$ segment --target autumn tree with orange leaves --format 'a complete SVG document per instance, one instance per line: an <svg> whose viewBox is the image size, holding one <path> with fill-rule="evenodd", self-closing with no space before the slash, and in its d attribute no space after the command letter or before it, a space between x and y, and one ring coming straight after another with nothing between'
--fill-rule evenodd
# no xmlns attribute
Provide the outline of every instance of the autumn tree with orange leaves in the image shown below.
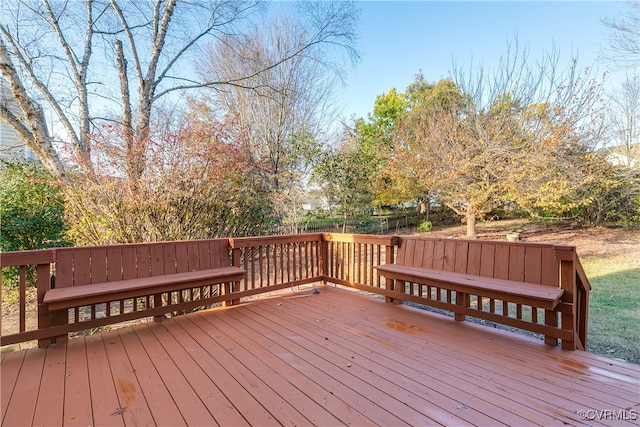
<svg viewBox="0 0 640 427"><path fill-rule="evenodd" d="M580 196L577 190L590 174L589 156L602 131L599 98L599 83L589 70L579 71L575 60L562 72L556 55L549 55L541 64L528 64L525 51L522 55L507 54L498 70L490 73L482 69L470 74L457 69L452 80L429 84L420 75L409 92L415 101L396 127L394 145L390 153L389 168L401 187L397 191L406 193L409 187L414 197L434 197L460 215L467 224L467 237L474 238L476 221L495 208L511 202L534 213L547 208L561 213L589 203L590 199Z"/></svg>

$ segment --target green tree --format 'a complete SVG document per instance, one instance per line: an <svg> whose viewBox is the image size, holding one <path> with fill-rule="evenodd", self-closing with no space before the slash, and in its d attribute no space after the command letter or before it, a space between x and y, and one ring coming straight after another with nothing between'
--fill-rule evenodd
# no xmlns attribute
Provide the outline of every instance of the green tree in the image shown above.
<svg viewBox="0 0 640 427"><path fill-rule="evenodd" d="M0 251L15 251L40 249L65 245L64 196L59 183L38 164L30 162L11 162L3 161L0 168Z"/></svg>
<svg viewBox="0 0 640 427"><path fill-rule="evenodd" d="M313 179L321 188L320 193L328 205L331 213L335 212L343 217L343 231L346 230L347 219L360 218L369 214L373 196L373 192L370 183L371 172L366 166L368 162L363 153L360 139L353 135L347 135L340 147L332 151L326 151L315 165L313 173Z"/></svg>

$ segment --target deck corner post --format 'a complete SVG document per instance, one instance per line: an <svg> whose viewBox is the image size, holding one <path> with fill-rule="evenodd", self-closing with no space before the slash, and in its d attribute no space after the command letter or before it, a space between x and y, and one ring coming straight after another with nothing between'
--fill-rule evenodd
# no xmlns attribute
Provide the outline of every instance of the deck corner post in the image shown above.
<svg viewBox="0 0 640 427"><path fill-rule="evenodd" d="M570 341L566 340L562 340L562 349L575 350L576 348L577 322L577 285L575 267L573 257L569 260L560 260L560 274L561 286L564 291L561 300L569 304L571 308L570 312L561 312L561 325L562 329L572 331L572 338Z"/></svg>

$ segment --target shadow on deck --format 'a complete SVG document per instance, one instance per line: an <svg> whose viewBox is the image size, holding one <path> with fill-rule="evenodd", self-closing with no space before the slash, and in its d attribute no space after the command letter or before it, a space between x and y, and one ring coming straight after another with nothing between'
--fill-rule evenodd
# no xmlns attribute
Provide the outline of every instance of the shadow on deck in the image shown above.
<svg viewBox="0 0 640 427"><path fill-rule="evenodd" d="M297 296L288 291L225 308L219 308L74 339L47 347L2 354L2 425L24 425L356 425L637 425L640 409L640 367L582 351L569 351L529 338L467 322L456 322L443 316L329 286L319 286L320 294Z"/></svg>

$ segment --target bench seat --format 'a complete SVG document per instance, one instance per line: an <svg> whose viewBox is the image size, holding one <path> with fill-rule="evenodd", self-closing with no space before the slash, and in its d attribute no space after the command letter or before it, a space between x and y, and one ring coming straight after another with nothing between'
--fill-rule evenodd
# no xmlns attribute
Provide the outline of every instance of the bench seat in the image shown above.
<svg viewBox="0 0 640 427"><path fill-rule="evenodd" d="M564 292L562 288L531 283L458 273L454 272L394 264L386 264L375 267L380 274L388 278L419 284L432 285L462 293L487 297L523 304L531 305L549 310L553 310L558 304Z"/></svg>
<svg viewBox="0 0 640 427"><path fill-rule="evenodd" d="M48 305L50 310L57 310L144 296L210 285L243 280L246 271L238 267L228 266L216 268L164 275L122 280L95 284L51 289L45 293L43 302Z"/></svg>

